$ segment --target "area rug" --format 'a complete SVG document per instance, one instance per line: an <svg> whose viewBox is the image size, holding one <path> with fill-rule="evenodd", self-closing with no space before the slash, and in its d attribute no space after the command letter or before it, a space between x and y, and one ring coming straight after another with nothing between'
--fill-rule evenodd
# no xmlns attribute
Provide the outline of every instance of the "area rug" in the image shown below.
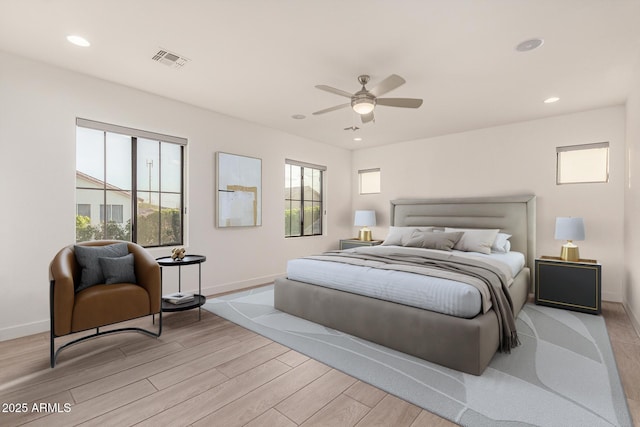
<svg viewBox="0 0 640 427"><path fill-rule="evenodd" d="M483 374L476 376L455 371L281 312L273 308L273 285L208 300L204 308L222 317L447 419L464 426L560 426L564 427L633 426L631 421L603 317L526 304L516 320L521 345L508 354L497 353Z"/></svg>

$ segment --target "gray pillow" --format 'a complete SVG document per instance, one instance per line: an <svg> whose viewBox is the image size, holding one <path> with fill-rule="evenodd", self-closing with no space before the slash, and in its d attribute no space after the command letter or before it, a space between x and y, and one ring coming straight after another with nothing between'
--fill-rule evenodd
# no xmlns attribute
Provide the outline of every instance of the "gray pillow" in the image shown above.
<svg viewBox="0 0 640 427"><path fill-rule="evenodd" d="M105 284L124 283L136 283L135 269L134 264L134 254L129 254L121 257L100 257L99 261L105 280Z"/></svg>
<svg viewBox="0 0 640 427"><path fill-rule="evenodd" d="M78 245L74 246L74 251L76 259L81 269L80 278L80 282L76 287L75 291L78 292L91 286L98 284L104 284L105 280L99 260L100 257L120 257L128 254L128 246L126 242L102 246L82 246Z"/></svg>
<svg viewBox="0 0 640 427"><path fill-rule="evenodd" d="M473 229L451 228L446 227L444 231L449 232L464 231L463 235L453 248L453 249L470 252L477 252L487 254L491 254L491 247L497 236L499 229Z"/></svg>
<svg viewBox="0 0 640 427"><path fill-rule="evenodd" d="M420 231L430 231L434 228L429 226L421 227L415 227L411 226L405 227L394 226L390 226L388 234L382 244L383 246L390 245L402 246L402 239L411 236L412 233L417 230Z"/></svg>
<svg viewBox="0 0 640 427"><path fill-rule="evenodd" d="M452 251L454 246L462 236L464 232L430 232L414 231L411 236L402 240L403 246L410 247L414 247L430 249L435 249L448 251Z"/></svg>

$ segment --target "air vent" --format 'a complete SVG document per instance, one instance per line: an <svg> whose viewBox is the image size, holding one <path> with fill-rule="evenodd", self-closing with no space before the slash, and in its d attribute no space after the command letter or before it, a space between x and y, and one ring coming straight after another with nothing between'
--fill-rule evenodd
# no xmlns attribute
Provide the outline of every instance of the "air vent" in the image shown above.
<svg viewBox="0 0 640 427"><path fill-rule="evenodd" d="M161 48L152 58L154 60L160 63L173 68L180 68L186 64L190 60L177 54L173 53Z"/></svg>

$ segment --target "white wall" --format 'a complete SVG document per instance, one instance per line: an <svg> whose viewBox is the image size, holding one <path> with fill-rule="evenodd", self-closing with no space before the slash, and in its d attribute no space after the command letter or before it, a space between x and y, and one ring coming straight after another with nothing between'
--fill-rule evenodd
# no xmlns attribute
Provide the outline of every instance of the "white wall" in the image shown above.
<svg viewBox="0 0 640 427"><path fill-rule="evenodd" d="M3 203L0 220L0 340L47 330L49 326L49 298L48 264L57 251L75 240L75 118L80 117L145 130L188 138L189 144L187 150L188 252L206 255L208 260L203 264L203 285L206 294L266 282L285 271L286 259L336 248L339 239L350 233L350 155L348 151L325 145L119 85L0 52L0 199ZM214 225L214 168L216 150L261 158L263 170L262 226L257 228L217 229ZM284 239L283 193L285 157L327 166L326 208L328 212L325 237ZM183 268L183 290L194 289L197 269ZM167 271L165 292L175 286L176 272ZM154 257L169 255L170 249L151 250Z"/></svg>
<svg viewBox="0 0 640 427"><path fill-rule="evenodd" d="M615 106L591 111L425 139L376 148L354 151L352 169L353 209L376 209L379 225L372 229L374 238L384 238L389 224L389 201L398 198L462 197L531 194L537 195L537 255L559 255L562 242L554 240L555 218L559 216L579 216L585 218L586 240L579 243L581 257L596 259L603 264L603 299L622 302L623 294L623 245L625 106ZM555 185L556 146L601 142L610 141L610 183ZM376 195L358 195L357 170L381 168L381 193Z"/></svg>
<svg viewBox="0 0 640 427"><path fill-rule="evenodd" d="M626 104L626 137L627 159L627 179L625 189L625 264L626 268L624 296L625 305L636 330L640 332L640 201L640 56L638 56L635 69L635 82Z"/></svg>

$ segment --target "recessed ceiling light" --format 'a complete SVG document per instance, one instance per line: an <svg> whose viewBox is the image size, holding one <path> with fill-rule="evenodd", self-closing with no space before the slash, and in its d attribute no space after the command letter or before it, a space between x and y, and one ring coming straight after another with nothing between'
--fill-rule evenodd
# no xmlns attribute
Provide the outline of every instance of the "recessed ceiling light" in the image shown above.
<svg viewBox="0 0 640 427"><path fill-rule="evenodd" d="M307 118L306 117L305 115L301 114L295 114L291 116L293 119L299 120Z"/></svg>
<svg viewBox="0 0 640 427"><path fill-rule="evenodd" d="M545 101L543 102L548 104L557 102L561 98L557 97L550 97L544 100Z"/></svg>
<svg viewBox="0 0 640 427"><path fill-rule="evenodd" d="M90 42L84 38L80 36L76 35L69 35L66 37L69 42L75 45L82 47L88 47L90 46Z"/></svg>
<svg viewBox="0 0 640 427"><path fill-rule="evenodd" d="M543 39L533 38L535 39L532 39L526 40L520 43L516 46L516 50L520 52L525 52L533 50L543 45L544 41Z"/></svg>
<svg viewBox="0 0 640 427"><path fill-rule="evenodd" d="M362 138L360 137L356 137L352 139L355 141L362 141Z"/></svg>

